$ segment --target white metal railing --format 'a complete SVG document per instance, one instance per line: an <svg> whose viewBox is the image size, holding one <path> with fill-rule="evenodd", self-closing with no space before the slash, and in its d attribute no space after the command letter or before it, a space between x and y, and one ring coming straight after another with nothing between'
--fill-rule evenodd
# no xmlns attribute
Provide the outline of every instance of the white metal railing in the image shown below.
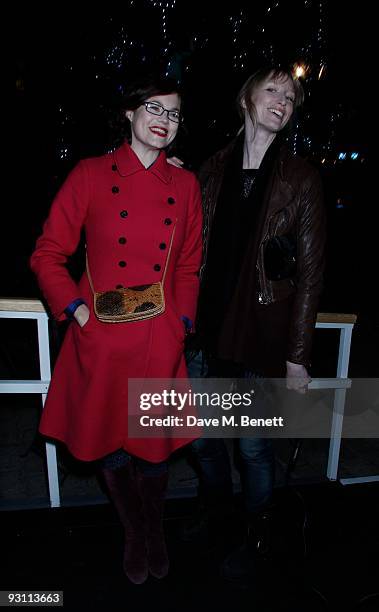
<svg viewBox="0 0 379 612"><path fill-rule="evenodd" d="M40 393L42 398L42 405L44 405L51 377L48 326L48 316L43 305L39 300L29 299L4 299L0 300L0 318L14 318L33 319L37 321L40 368L40 380L0 380L0 393ZM340 329L338 360L336 376L340 379L347 379L349 362L352 332L357 316L353 314L325 313L318 313L316 328L335 328ZM327 477L331 480L337 479L342 432L343 414L346 392L346 387L337 385L335 389L334 406L331 430L327 471ZM60 496L55 443L46 442L47 471L50 501L51 507L60 507ZM379 477L372 476L341 479L342 483L347 484L351 482L369 482L379 479Z"/></svg>
<svg viewBox="0 0 379 612"><path fill-rule="evenodd" d="M338 359L336 377L346 379L348 376L352 331L357 318L355 314L323 313L319 313L317 317L316 328L328 329L333 328L340 329L340 333ZM346 392L346 388L336 388L334 392L334 401L327 470L327 477L331 480L336 480L337 478L342 432Z"/></svg>
<svg viewBox="0 0 379 612"><path fill-rule="evenodd" d="M39 300L31 299L26 299L0 298L0 318L17 319L33 319L37 321L40 371L40 380L0 380L0 393L7 393L11 394L20 393L41 393L42 405L44 405L51 378L50 353L49 347L48 318L47 314L43 305ZM60 496L55 443L47 442L45 444L46 451L47 471L50 502L51 507L60 507Z"/></svg>
<svg viewBox="0 0 379 612"><path fill-rule="evenodd" d="M339 348L336 378L342 378L346 379L348 375L351 341L353 328L357 318L355 314L319 313L317 319L316 328L340 328L340 333ZM327 470L327 477L331 480L337 480L343 421L346 392L347 388L336 388L334 394L334 401L329 450ZM379 475L373 476L362 476L338 479L343 485L379 481Z"/></svg>

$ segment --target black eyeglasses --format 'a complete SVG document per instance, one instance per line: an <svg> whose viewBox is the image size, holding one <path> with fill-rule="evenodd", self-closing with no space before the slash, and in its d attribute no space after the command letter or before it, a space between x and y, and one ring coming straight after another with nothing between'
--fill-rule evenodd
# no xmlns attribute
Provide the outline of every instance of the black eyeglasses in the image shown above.
<svg viewBox="0 0 379 612"><path fill-rule="evenodd" d="M162 116L165 111L169 120L175 123L180 123L182 118L179 110L170 110L166 109L160 104L156 102L146 102L142 104L145 106L146 111L154 115Z"/></svg>

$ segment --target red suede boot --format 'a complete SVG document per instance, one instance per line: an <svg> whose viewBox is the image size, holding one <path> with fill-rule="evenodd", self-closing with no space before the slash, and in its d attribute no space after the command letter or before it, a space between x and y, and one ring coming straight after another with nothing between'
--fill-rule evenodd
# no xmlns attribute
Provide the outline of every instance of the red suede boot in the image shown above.
<svg viewBox="0 0 379 612"><path fill-rule="evenodd" d="M136 474L136 469L132 461L130 461L123 466L116 469L112 469L102 468L101 471L107 486L110 497L117 511L125 533L125 545L123 566L126 576L135 584L141 584L148 578L148 569L145 528L142 505Z"/></svg>
<svg viewBox="0 0 379 612"><path fill-rule="evenodd" d="M146 534L148 566L150 573L157 578L163 578L168 574L169 566L169 562L163 527L163 518L166 488L167 489L168 476L167 472L157 475L147 475L137 470L140 490L142 500Z"/></svg>

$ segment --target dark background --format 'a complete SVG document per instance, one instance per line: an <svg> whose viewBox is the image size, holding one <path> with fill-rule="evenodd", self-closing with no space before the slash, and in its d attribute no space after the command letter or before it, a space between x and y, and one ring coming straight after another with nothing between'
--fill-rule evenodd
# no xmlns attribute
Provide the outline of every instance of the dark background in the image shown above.
<svg viewBox="0 0 379 612"><path fill-rule="evenodd" d="M184 110L187 133L179 142L178 151L188 167L196 170L203 160L232 139L240 124L233 102L241 84L259 66L271 60L287 64L303 61L310 69L303 81L307 96L290 145L318 167L323 176L328 220L327 269L320 311L356 312L364 350L365 364L359 376L377 375L378 310L374 296L377 261L377 242L376 205L369 189L370 163L368 136L375 124L375 87L370 65L370 42L367 32L370 12L367 3L361 2L354 9L343 2L301 0L218 3L197 1L157 2L142 0L125 2L119 8L95 9L90 5L64 4L55 6L54 15L29 4L20 10L15 33L16 71L16 175L12 197L6 206L11 221L2 228L7 263L2 285L2 295L38 297L39 292L28 266L28 259L47 215L54 194L69 170L81 157L101 154L113 145L108 119L120 103L125 85L139 73L159 69L179 79L184 91ZM79 256L77 267L83 265Z"/></svg>

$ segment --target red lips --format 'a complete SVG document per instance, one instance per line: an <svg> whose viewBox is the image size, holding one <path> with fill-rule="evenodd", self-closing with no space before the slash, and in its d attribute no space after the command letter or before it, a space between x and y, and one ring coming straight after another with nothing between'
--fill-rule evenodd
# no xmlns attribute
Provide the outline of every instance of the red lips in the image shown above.
<svg viewBox="0 0 379 612"><path fill-rule="evenodd" d="M165 128L158 126L153 126L149 128L152 133L162 138L164 138L167 136L168 132L169 131Z"/></svg>

